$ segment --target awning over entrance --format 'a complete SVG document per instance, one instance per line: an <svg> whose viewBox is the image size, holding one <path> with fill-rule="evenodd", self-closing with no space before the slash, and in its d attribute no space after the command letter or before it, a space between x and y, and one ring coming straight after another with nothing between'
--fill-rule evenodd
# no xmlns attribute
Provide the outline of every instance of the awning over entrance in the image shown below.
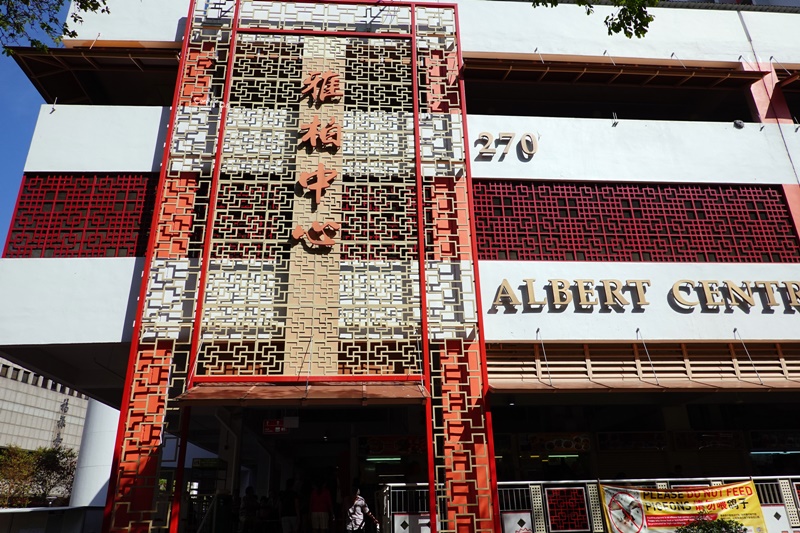
<svg viewBox="0 0 800 533"><path fill-rule="evenodd" d="M293 406L320 405L394 405L423 403L430 395L419 382L395 382L375 383L341 382L330 383L312 382L307 385L303 384L205 383L197 385L176 399L183 406L203 405L208 406L272 406L276 405Z"/></svg>

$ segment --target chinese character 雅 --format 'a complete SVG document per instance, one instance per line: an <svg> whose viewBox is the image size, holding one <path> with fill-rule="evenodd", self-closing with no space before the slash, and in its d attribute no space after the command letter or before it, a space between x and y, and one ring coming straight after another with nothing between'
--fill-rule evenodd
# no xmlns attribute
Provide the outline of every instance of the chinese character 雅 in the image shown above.
<svg viewBox="0 0 800 533"><path fill-rule="evenodd" d="M322 72L317 71L310 72L308 77L303 80L304 87L301 92L302 96L308 94L312 100L318 103L324 103L343 96L344 94L340 88L340 83L339 74L331 71Z"/></svg>

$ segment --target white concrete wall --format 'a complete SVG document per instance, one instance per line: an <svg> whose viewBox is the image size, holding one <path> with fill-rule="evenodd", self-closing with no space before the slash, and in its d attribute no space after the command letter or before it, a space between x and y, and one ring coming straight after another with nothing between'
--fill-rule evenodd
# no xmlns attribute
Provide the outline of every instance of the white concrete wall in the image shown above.
<svg viewBox="0 0 800 533"><path fill-rule="evenodd" d="M796 173L800 176L800 124L784 124L780 126L785 140L788 152L792 160Z"/></svg>
<svg viewBox="0 0 800 533"><path fill-rule="evenodd" d="M84 106L56 105L54 112L51 105L42 105L25 165L25 172L76 171L144 172L159 171L169 116L168 108L145 106Z"/></svg>
<svg viewBox="0 0 800 533"><path fill-rule="evenodd" d="M74 39L64 40L67 47L86 46L96 40L102 45L104 41L114 41L114 44L134 47L141 46L162 46L182 40L185 21L188 14L190 4L189 0L108 0L109 13L82 13L83 23L71 26L79 35ZM70 7L70 16L75 10L74 2Z"/></svg>
<svg viewBox="0 0 800 533"><path fill-rule="evenodd" d="M42 447L51 447L58 431L57 424L62 414L60 407L64 400L69 400L67 413L65 413L65 425L60 432L63 446L77 452L81 445L81 438L87 405L87 400L78 396L71 396L39 386L13 379L9 376L0 379L0 446L17 446L30 450Z"/></svg>
<svg viewBox="0 0 800 533"><path fill-rule="evenodd" d="M118 342L130 340L137 302L138 292L144 260L140 258L62 258L58 259L0 259L0 345L34 345Z"/></svg>
<svg viewBox="0 0 800 533"><path fill-rule="evenodd" d="M593 56L610 62L603 52L617 61L629 58L647 58L674 62L676 66L681 64L672 55L685 62L692 60L726 62L753 61L753 52L738 13L734 11L664 8L655 8L650 11L655 17L645 38L641 39L608 35L603 20L613 9L608 6L596 6L594 14L587 17L583 8L576 5L561 5L557 8L532 7L528 2L492 2L480 0L460 0L459 7L462 45L465 54L481 53L490 55L513 54L527 54L534 58L534 49L544 55ZM766 62L772 54L784 64L800 62L799 32L800 14L742 12L758 56Z"/></svg>
<svg viewBox="0 0 800 533"><path fill-rule="evenodd" d="M523 54L533 55L535 48L544 55L591 56L610 61L603 53L620 60L627 58L648 58L680 64L672 55L685 62L692 60L726 62L753 61L753 52L739 16L736 11L668 8L655 8L650 11L656 16L645 39L608 36L603 20L613 9L608 6L596 6L594 15L587 16L581 6L565 4L554 9L542 7L534 8L527 2L506 2L479 0L458 0L463 50L466 54L482 53L490 55ZM84 23L76 27L79 34L76 39L66 41L66 46L86 46L96 40L131 46L159 46L180 41L184 22L189 10L189 0L110 0L111 14L83 14ZM768 62L771 55L784 64L800 63L800 14L746 12L742 13L759 59Z"/></svg>
<svg viewBox="0 0 800 533"><path fill-rule="evenodd" d="M800 14L791 14L743 11L742 16L753 42L753 47L757 55L756 60L769 63L771 57L787 67L800 62L800 22ZM744 55L749 60L753 60L752 53ZM780 65L775 64L775 69L780 69Z"/></svg>
<svg viewBox="0 0 800 533"><path fill-rule="evenodd" d="M742 183L784 184L798 182L778 125L746 123L744 128L738 130L730 123L652 121L620 119L614 128L612 119L588 119L470 115L468 119L472 176L478 178L543 179L602 181ZM496 144L497 154L491 159L479 156L479 148L485 144L476 142L481 132L491 133L496 139L500 132L512 132L517 135L509 153L501 160L505 144ZM515 146L526 132L538 137L538 152L529 161L519 157ZM783 133L792 148L795 166L800 162L800 132L794 134L794 127L782 125Z"/></svg>
<svg viewBox="0 0 800 533"><path fill-rule="evenodd" d="M542 7L533 8L529 2L494 2L475 0L465 0L459 3L459 15L464 53L489 52L496 54L528 54L532 56L535 48L542 54L593 56L602 57L605 51L616 60L627 58L651 58L669 60L674 52L683 61L690 59L712 61L738 61L739 55L751 51L737 14L731 11L668 9L652 9L655 18L645 39L629 39L623 35L609 36L603 20L613 9L607 6L596 6L594 15L587 16L583 7L565 4L553 9Z"/></svg>
<svg viewBox="0 0 800 533"><path fill-rule="evenodd" d="M780 306L763 306L763 295L758 295L755 306L746 311L737 307L720 307L717 312L706 312L695 306L688 312L675 310L668 301L673 284L682 279L695 280L730 280L734 282L761 280L800 280L800 268L791 264L705 264L550 262L503 261L482 261L479 266L485 335L486 341L535 341L537 327L545 341L633 341L638 327L644 339L672 341L713 340L733 341L735 327L744 340L796 340L800 325L800 309L787 306L784 293L775 296ZM650 280L653 284L645 290L649 304L636 311L632 305L622 307L620 311L593 306L579 312L573 302L560 312L546 306L525 311L520 305L514 313L502 306L492 309L499 285L506 278L520 300L527 298L519 289L527 278L535 279L535 298L543 300L548 279L592 279L595 287L601 279L617 279L622 281L638 279ZM621 294L632 303L631 292L626 290ZM697 300L697 293L688 294L684 297Z"/></svg>

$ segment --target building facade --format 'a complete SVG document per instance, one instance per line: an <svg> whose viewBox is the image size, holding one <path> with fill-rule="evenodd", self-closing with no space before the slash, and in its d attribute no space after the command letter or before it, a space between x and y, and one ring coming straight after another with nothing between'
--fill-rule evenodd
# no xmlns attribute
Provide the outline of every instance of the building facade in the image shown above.
<svg viewBox="0 0 800 533"><path fill-rule="evenodd" d="M85 415L87 407L87 399L76 391L18 366L4 359L0 359L0 376L3 380L0 389L0 423L3 429L0 435L0 447L15 446L29 450L59 446L74 450L77 454L80 448Z"/></svg>
<svg viewBox="0 0 800 533"><path fill-rule="evenodd" d="M262 493L323 478L345 508L353 478L370 494L385 494L387 522L393 530L605 532L596 480L635 479L661 488L767 475L773 498L761 487L762 502L784 510L768 531L800 527L797 510L800 469L800 334L800 132L792 117L800 113L800 11L797 7L668 5L656 10L652 29L641 41L607 35L600 19L612 9L601 5L593 18L574 5L535 9L525 2L307 2L145 0L112 6L112 14L90 16L64 50L16 50L16 60L48 102L40 113L0 270L0 292L16 306L0 317L0 348L4 354L121 410L104 531L193 530L202 515L200 494L237 493L248 484ZM183 469L187 442L219 456Z"/></svg>

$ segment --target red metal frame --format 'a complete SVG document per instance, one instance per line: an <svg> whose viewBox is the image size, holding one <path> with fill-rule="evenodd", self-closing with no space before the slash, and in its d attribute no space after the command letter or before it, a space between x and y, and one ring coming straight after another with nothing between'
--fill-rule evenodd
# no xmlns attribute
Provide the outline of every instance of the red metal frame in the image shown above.
<svg viewBox="0 0 800 533"><path fill-rule="evenodd" d="M171 506L169 533L178 533L180 525L180 507L183 495L183 482L185 471L186 454L188 446L189 423L191 415L191 407L187 407L183 409L177 462L173 484L173 498Z"/></svg>
<svg viewBox="0 0 800 533"><path fill-rule="evenodd" d="M237 0L231 27L228 67L225 77L223 109L220 113L217 142L202 252L203 257L199 276L188 366L187 388L199 383L264 382L285 383L422 381L430 391L431 385L431 346L428 329L429 323L427 315L425 233L420 231L417 238L419 262L421 315L420 319L423 368L421 374L341 375L331 376L195 376L200 341L205 292L208 274L222 160L222 151L238 33L280 33L366 37L376 39L410 38L412 42L411 62L415 143L415 163L418 224L423 225L425 217L420 133L419 74L416 25L418 8L453 9L458 23L456 6L433 3L401 3L392 5L409 6L412 34L286 30L276 30L240 27L240 4ZM428 458L431 528L435 533L438 525L438 505L433 437L433 403L429 397L426 402L427 433L429 438ZM160 177L152 228L158 228L159 207L163 200L163 189L168 172L170 148L175 122L177 105L182 88L180 79L175 91L173 107L164 154L164 163ZM493 456L494 452L490 413L485 395L488 389L485 365L485 346L481 338L478 347L483 381L481 388L488 423L487 446L492 488L496 486ZM126 420L124 415L120 419L111 488L105 514L106 522L110 523L114 491L118 483L120 456ZM191 4L179 69L182 77L186 66L194 6ZM147 273L143 278L135 327L137 333L141 327L149 277ZM138 337L132 344L125 389L131 388L139 346ZM467 180L466 185L467 202L470 215L469 228L474 235L475 229L471 191L469 158L467 154L466 159ZM469 246L476 277L477 305L481 307L477 267L476 243L473 239ZM465 133L467 119L463 80L459 79L460 111ZM151 231L146 259L147 269L153 261L157 231ZM179 453L185 460L185 433L188 429L188 410L185 410L181 422L182 443ZM171 530L176 529L179 513L180 501L176 498L172 500ZM371 0L359 0L345 1L333 0L332 3L347 4L380 5ZM494 528L499 526L498 502L493 499ZM130 398L126 398L123 407L124 414L129 408ZM182 483L182 473L178 471L175 483ZM449 354L447 344L443 343L443 357ZM463 64L459 41L459 67ZM479 315L476 327L482 329L482 321ZM316 3L317 0L298 0L302 3ZM468 136L463 140L468 150Z"/></svg>
<svg viewBox="0 0 800 533"><path fill-rule="evenodd" d="M199 344L204 306L204 298L211 253L211 247L210 243L213 236L213 225L215 217L218 194L219 175L221 171L222 149L226 127L225 123L229 106L230 91L234 60L236 49L236 43L241 0L236 0L231 27L230 44L223 99L219 122L219 129L216 147L214 170L212 174L211 190L206 216L206 226L203 247L203 256L197 291L195 315L192 334L190 358L188 369L187 389L191 388L194 383Z"/></svg>
<svg viewBox="0 0 800 533"><path fill-rule="evenodd" d="M413 34L402 33L380 32L381 33L371 32L357 32L329 30L285 29L253 28L238 28L238 32L249 34L281 34L304 35L340 37L344 35L348 37L359 37L375 39L378 38L411 38Z"/></svg>
<svg viewBox="0 0 800 533"><path fill-rule="evenodd" d="M426 282L425 255L425 237L424 230L420 229L418 233L418 247L420 286L420 302L421 308L420 319L423 366L423 382L430 395L425 401L426 432L428 443L427 452L429 495L429 507L430 529L431 533L438 533L438 523L437 488L436 484L433 424L433 412L431 374L430 343L428 333ZM424 221L424 204L422 168L420 158L421 151L420 132L419 83L417 57L416 4L410 4L412 37L411 58L413 105L413 111L415 151L415 165L417 188L417 214L419 227L423 229Z"/></svg>
<svg viewBox="0 0 800 533"><path fill-rule="evenodd" d="M240 376L236 375L224 376L196 376L193 381L193 384L207 383L269 383L304 384L307 382L314 383L337 382L393 382L420 381L423 376L412 374L354 374L352 375L331 375L327 376L323 375L299 376Z"/></svg>
<svg viewBox="0 0 800 533"><path fill-rule="evenodd" d="M202 269L198 284L197 303L191 348L187 389L199 383L247 382L252 383L289 383L311 381L323 382L350 381L405 381L420 380L421 376L417 375L400 374L323 376L298 378L293 376L197 376L195 372L199 353L199 338L201 331L204 296L211 250L209 241L212 237L222 153L220 148L224 139L226 118L230 93L232 69L236 45L235 39L238 34L280 34L360 37L377 39L402 38L411 39L413 45L415 32L413 23L415 18L414 6L419 5L442 7L436 3L414 4L391 4L410 7L412 33L328 31L299 29L289 30L262 28L242 28L240 24L239 9L241 2L237 0L231 31L231 44L226 75L224 99L221 105L222 109L213 177L211 187L212 191L207 216ZM425 296L424 265L424 235L420 234L418 240L421 286L421 323L423 354L426 358L423 364L423 378L426 388L430 390L430 378L428 354L427 322L424 310L428 307ZM417 156L417 218L422 221L421 167ZM419 112L416 96L413 101L414 105L415 140L417 155L419 152ZM416 50L412 45L412 89L415 95L418 88L418 83L416 67ZM378 5L372 0L357 0L357 4ZM299 3L318 3L318 0L303 0ZM338 0L332 3L348 4L352 2Z"/></svg>
<svg viewBox="0 0 800 533"><path fill-rule="evenodd" d="M128 364L123 391L130 390L133 386L133 378L139 347L139 333L147 294L148 272L154 256L157 231L156 230L159 219L159 210L163 197L163 187L167 177L169 157L176 116L181 90L180 79L175 87L169 125L166 133L165 142L162 158L162 168L157 188L150 233L139 294L137 312L133 326L133 337L129 354ZM123 395L111 469L105 508L104 507L102 532L110 531L113 506L116 489L119 479L119 468L126 424L126 414L130 407L130 395ZM191 0L183 40L178 72L181 77L184 70L190 38L191 22L194 12L195 2Z"/></svg>

